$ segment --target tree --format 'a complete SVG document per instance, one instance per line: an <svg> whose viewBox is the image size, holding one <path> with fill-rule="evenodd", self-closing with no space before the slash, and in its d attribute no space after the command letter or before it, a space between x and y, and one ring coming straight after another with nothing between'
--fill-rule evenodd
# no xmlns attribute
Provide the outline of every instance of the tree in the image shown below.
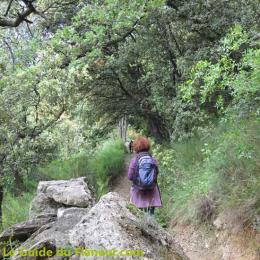
<svg viewBox="0 0 260 260"><path fill-rule="evenodd" d="M23 45L20 43L20 49L13 49L16 60L14 68L6 63L3 67L0 77L0 169L1 181L0 189L3 194L3 187L7 187L7 183L11 184L15 182L16 192L24 189L23 180L25 176L35 170L39 165L43 165L55 156L55 152L57 147L57 143L51 131L55 128L60 121L62 116L68 108L73 96L73 83L69 77L73 77L72 73L68 74L66 69L58 69L59 57L54 57L51 48L47 48L47 44L39 41L35 38ZM45 48L39 50L35 47L35 40L38 47L45 46ZM28 55L24 59L24 52Z"/></svg>
<svg viewBox="0 0 260 260"><path fill-rule="evenodd" d="M182 101L178 86L187 78L192 67L197 61L208 57L213 60L217 58L217 54L211 51L212 46L217 46L219 41L233 24L241 18L245 28L256 29L255 22L257 15L256 9L257 1L242 2L243 8L233 1L226 6L226 1L218 1L212 0L204 3L200 1L176 1L176 7L165 7L165 1L136 1L121 3L114 1L100 2L95 0L76 14L71 25L63 28L53 39L54 47L57 53L62 53L67 57L63 67L76 64L75 68L85 67L90 76L82 85L80 90L93 105L97 117L110 118L110 123L115 124L120 119L122 113L137 118L142 118L146 123L148 131L157 141L162 142L177 132L175 124L178 120L178 116L183 115L185 111L193 112L181 121L183 131L189 132L194 124L200 124L205 112L214 116L216 111L213 103L208 106L208 111L201 111L200 105L195 102L192 106L188 106Z"/></svg>
<svg viewBox="0 0 260 260"><path fill-rule="evenodd" d="M36 14L37 12L33 3L36 1L31 1L27 0L19 1L10 0L6 5L7 5L6 10L4 14L0 16L0 26L3 27L18 27L22 22L32 23L28 18L31 14L35 13ZM17 12L16 16L11 18L10 12L11 12L14 6L15 4L16 9L19 7L19 10L15 10L18 11Z"/></svg>
<svg viewBox="0 0 260 260"><path fill-rule="evenodd" d="M20 0L22 1L14 0L3 1L0 6L4 13L0 14L0 27L19 27L22 23L26 23L27 25L32 24L37 16L49 21L53 25L54 23L61 24L61 16L63 12L64 21L68 22L70 16L73 15L73 11L77 10L77 6L82 4L84 1L76 0L66 0L62 1L56 0L47 1L37 0Z"/></svg>

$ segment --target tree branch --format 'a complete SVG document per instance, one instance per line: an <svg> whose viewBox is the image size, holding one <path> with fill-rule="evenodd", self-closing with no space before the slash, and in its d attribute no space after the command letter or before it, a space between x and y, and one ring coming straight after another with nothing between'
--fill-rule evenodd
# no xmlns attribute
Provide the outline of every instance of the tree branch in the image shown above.
<svg viewBox="0 0 260 260"><path fill-rule="evenodd" d="M18 13L16 18L15 19L11 19L0 17L0 27L18 27L22 22L26 21L30 23L33 23L28 20L27 21L27 17L29 17L29 15L36 12L35 8L34 7L31 2L29 2L27 3L27 7L22 13Z"/></svg>
<svg viewBox="0 0 260 260"><path fill-rule="evenodd" d="M117 82L118 81L120 89L125 93L127 97L129 97L134 100L135 99L132 94L127 91L124 87L122 82L119 76L113 68L111 68L111 69L113 73L116 78Z"/></svg>
<svg viewBox="0 0 260 260"><path fill-rule="evenodd" d="M135 31L136 27L139 24L140 20L144 17L140 17L142 18L137 19L134 23L132 27L128 29L128 31L124 33L124 34L120 36L115 39L105 42L102 47L103 51L108 52L108 48L117 44L124 41L125 40L129 37L131 37L132 33ZM81 53L77 55L76 59L79 59L85 57L87 53L93 49L93 47L89 47L91 48L84 48ZM61 66L62 69L65 68L70 65L70 60L66 60ZM110 52L111 54L113 53L111 52Z"/></svg>
<svg viewBox="0 0 260 260"><path fill-rule="evenodd" d="M60 118L65 111L66 110L65 105L65 104L63 104L59 112L57 113L59 114L56 114L54 119L48 122L48 123L37 130L36 129L35 127L34 129L28 136L32 138L32 139L35 138L40 135L43 131L47 129L56 123Z"/></svg>
<svg viewBox="0 0 260 260"><path fill-rule="evenodd" d="M6 13L5 12L4 16L7 16L10 10L11 6L13 2L13 0L10 0L10 1L7 8Z"/></svg>
<svg viewBox="0 0 260 260"><path fill-rule="evenodd" d="M18 141L27 137L33 139L37 137L42 134L45 130L54 125L60 118L65 111L65 104L63 104L63 105L58 113L56 114L54 119L49 121L49 122L42 126L38 126L38 130L36 126L30 133L22 132L18 132L16 137L12 145L15 145Z"/></svg>
<svg viewBox="0 0 260 260"><path fill-rule="evenodd" d="M11 47L7 41L7 40L4 39L3 41L7 48L10 54L10 55L12 62L13 69L14 71L15 63L15 58Z"/></svg>

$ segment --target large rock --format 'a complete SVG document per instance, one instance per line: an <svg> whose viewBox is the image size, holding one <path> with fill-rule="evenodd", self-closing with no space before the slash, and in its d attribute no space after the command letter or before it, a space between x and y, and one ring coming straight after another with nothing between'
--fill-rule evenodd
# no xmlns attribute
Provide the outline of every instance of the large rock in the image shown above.
<svg viewBox="0 0 260 260"><path fill-rule="evenodd" d="M20 259L19 254L20 247L23 247L31 251L35 249L39 250L44 247L55 252L56 248L61 248L70 245L68 234L70 229L74 227L88 211L94 202L93 196L86 183L83 177L75 179L56 181L43 181L39 183L36 196L31 203L29 220L22 223L17 224L6 230L0 235L0 241L14 241L18 241L22 242L21 246L15 242L15 246L17 246L15 259ZM37 258L29 257L28 259L32 260ZM25 260L26 256L21 258ZM11 248L8 245L8 250Z"/></svg>
<svg viewBox="0 0 260 260"><path fill-rule="evenodd" d="M37 252L51 250L53 253L53 257L43 259L53 259L58 260L69 259L73 260L88 259L108 259L108 257L101 258L94 255L86 257L77 251L90 249L99 251L103 250L121 250L143 250L145 259L168 259L175 260L188 259L184 254L181 247L176 243L171 235L158 225L154 219L136 208L129 206L127 201L115 192L111 192L103 196L98 203L91 208L93 200L84 179L80 178L67 181L59 181L41 182L38 187L38 191L37 196L32 204L31 213L35 218L28 221L27 230L20 233L23 234L22 240L26 239L28 234L30 237L11 252L15 254L10 259L17 260L34 260L41 259L37 256L24 256L20 255L21 249L25 249L29 252ZM64 248L70 252L68 257L54 255ZM130 256L124 256L119 259L134 259ZM47 220L47 216L57 218ZM42 220L41 224L36 227L34 226Z"/></svg>
<svg viewBox="0 0 260 260"><path fill-rule="evenodd" d="M84 177L76 178L76 179L56 181L43 181L39 183L37 191L37 195L32 202L30 209L30 218L34 218L41 215L50 214L56 214L58 209L62 207L78 207L85 208L91 206L94 202L92 194L84 180Z"/></svg>
<svg viewBox="0 0 260 260"><path fill-rule="evenodd" d="M30 219L33 218L46 215L52 214L56 215L57 211L58 208L62 206L56 202L52 199L47 197L44 193L38 193L36 197L33 200L30 207L30 214L29 212Z"/></svg>
<svg viewBox="0 0 260 260"><path fill-rule="evenodd" d="M145 255L149 259L160 259L165 258L174 260L175 259L187 259L182 250L174 240L172 236L163 229L148 215L138 210L134 213L129 210L127 205L127 201L114 192L110 192L101 198L99 202L94 206L70 232L70 243L74 248L79 247L88 248L98 250L110 250L114 249L121 250L125 249L138 250L143 250ZM130 257L128 258L124 257L124 259L133 259ZM82 255L80 259L85 259ZM94 256L92 259L96 259Z"/></svg>
<svg viewBox="0 0 260 260"><path fill-rule="evenodd" d="M20 241L24 241L29 238L32 234L42 227L42 226L55 221L56 220L56 216L51 215L47 216L47 214L45 217L41 217L33 219L20 223L16 224L9 228L3 231L0 235L0 242L3 242L12 240L12 241L16 240Z"/></svg>
<svg viewBox="0 0 260 260"><path fill-rule="evenodd" d="M69 235L70 231L81 219L88 212L89 208L60 208L58 211L58 217L56 222L50 223L43 226L37 231L19 247L16 251L16 255L11 259L16 260L35 260L39 258L35 257L29 257L21 256L19 252L22 248L26 248L27 252L31 251L36 250L40 251L42 248L46 248L46 250L51 250L55 254L58 249L67 248L71 247L69 239ZM54 259L65 259L60 257L54 256Z"/></svg>

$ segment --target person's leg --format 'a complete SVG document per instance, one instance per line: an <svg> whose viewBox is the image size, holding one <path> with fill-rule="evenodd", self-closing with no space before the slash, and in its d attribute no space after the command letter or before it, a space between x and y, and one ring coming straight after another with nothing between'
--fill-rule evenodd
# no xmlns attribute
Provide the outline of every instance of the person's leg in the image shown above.
<svg viewBox="0 0 260 260"><path fill-rule="evenodd" d="M154 215L155 207L149 207L149 213L150 215Z"/></svg>
<svg viewBox="0 0 260 260"><path fill-rule="evenodd" d="M149 211L148 210L148 208L138 208L141 210L145 212Z"/></svg>

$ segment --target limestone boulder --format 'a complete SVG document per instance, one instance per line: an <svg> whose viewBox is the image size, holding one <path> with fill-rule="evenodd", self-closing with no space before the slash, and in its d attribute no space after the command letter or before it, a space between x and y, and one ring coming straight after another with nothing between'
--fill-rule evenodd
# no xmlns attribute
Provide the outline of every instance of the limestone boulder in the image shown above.
<svg viewBox="0 0 260 260"><path fill-rule="evenodd" d="M60 208L58 211L58 217L55 222L51 222L43 226L39 229L28 239L23 243L22 243L20 247L16 249L14 257L11 258L14 260L35 260L39 258L35 257L25 257L20 254L22 248L25 248L28 252L39 251L44 248L46 251L51 250L53 255L52 259L64 259L64 258L56 256L57 250L63 249L67 249L72 247L69 240L69 234L71 230L81 219L88 212L89 208ZM73 255L73 253L70 254Z"/></svg>
<svg viewBox="0 0 260 260"><path fill-rule="evenodd" d="M52 223L56 220L56 216L51 214L48 216L40 217L32 219L16 224L5 230L0 234L0 242L11 241L9 240L13 241L17 240L22 242L29 238L32 234L48 223Z"/></svg>
<svg viewBox="0 0 260 260"><path fill-rule="evenodd" d="M148 259L163 259L162 257L169 259L188 259L183 252L181 247L176 242L172 236L162 228L159 225L153 218L138 210L133 211L124 198L120 197L118 193L114 192L110 192L102 197L98 203L94 205L75 227L70 232L69 237L70 243L74 248L79 247L87 248L95 250L108 250L117 249L118 251L127 249L144 251L144 256ZM126 257L122 259L132 259L132 257ZM78 259L85 259L83 255ZM93 257L90 259L99 259L94 257Z"/></svg>
<svg viewBox="0 0 260 260"><path fill-rule="evenodd" d="M58 208L69 207L75 207L86 208L92 206L94 202L93 195L88 186L86 182L84 177L73 179L68 180L52 181L43 181L39 182L37 191L37 195L34 199L31 204L30 211L30 218L34 218L38 216L49 214L57 214Z"/></svg>

